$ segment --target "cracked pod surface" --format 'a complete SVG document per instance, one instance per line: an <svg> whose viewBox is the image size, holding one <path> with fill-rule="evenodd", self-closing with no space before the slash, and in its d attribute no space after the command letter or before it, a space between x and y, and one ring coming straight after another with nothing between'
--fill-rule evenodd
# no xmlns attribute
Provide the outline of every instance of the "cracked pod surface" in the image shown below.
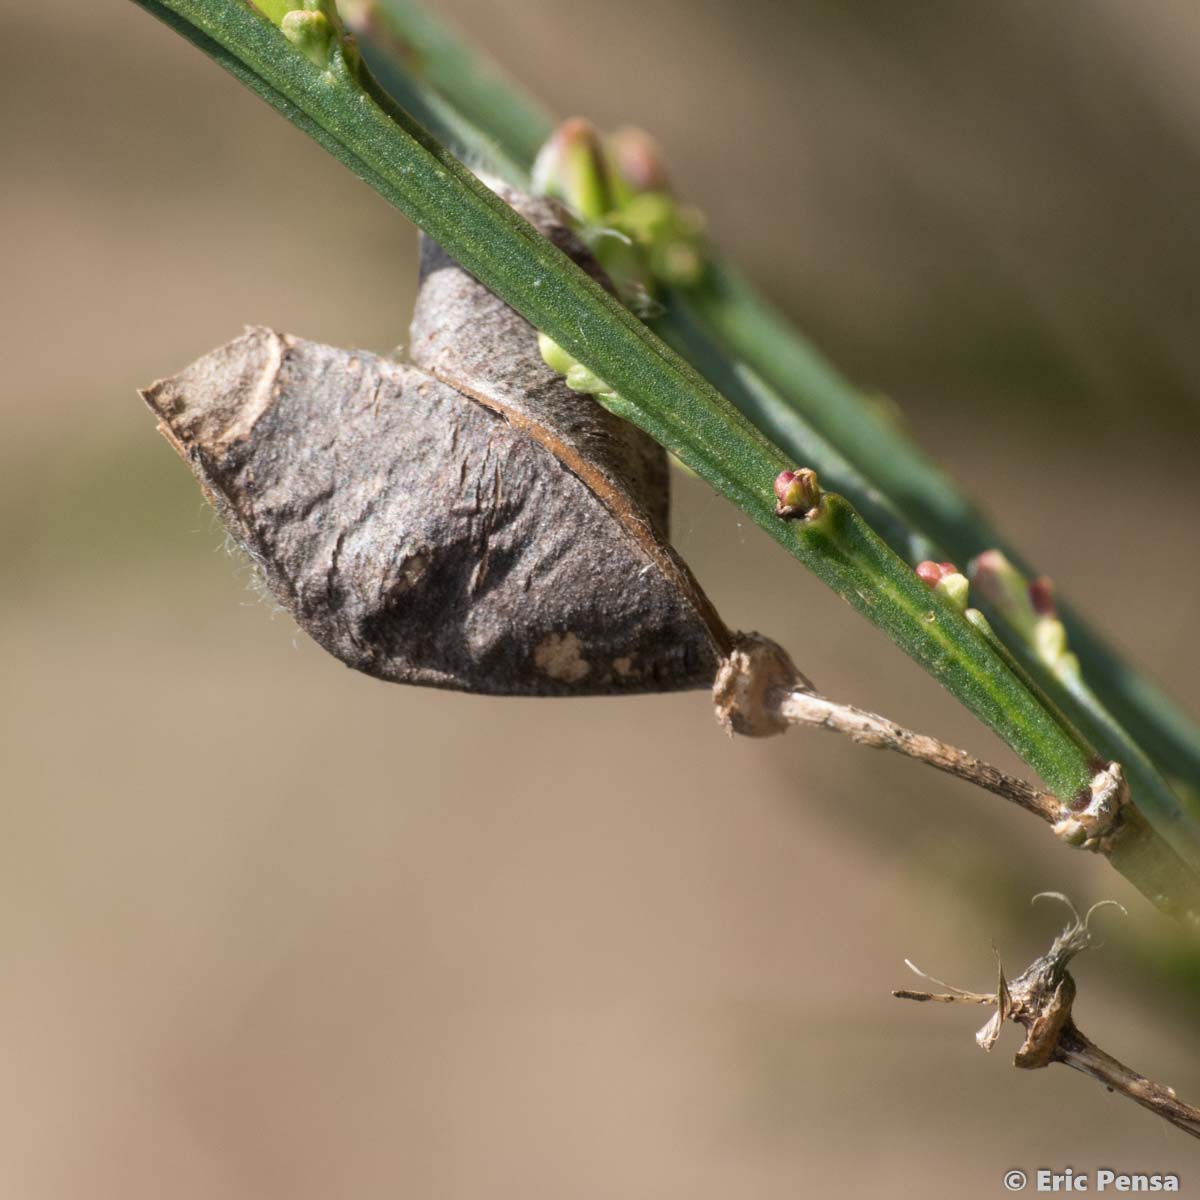
<svg viewBox="0 0 1200 1200"><path fill-rule="evenodd" d="M542 360L533 328L428 242L413 325L413 365L325 346L257 327L143 393L164 433L191 466L231 533L257 563L274 595L314 639L347 665L383 679L494 694L583 695L708 687L729 634L667 539L668 479L665 454L651 438L570 389ZM598 266L565 225L557 206L505 190L504 197L548 237L602 279Z"/></svg>
<svg viewBox="0 0 1200 1200"><path fill-rule="evenodd" d="M710 685L723 629L689 574L659 535L657 520L634 490L621 487L614 459L602 467L622 506L618 513L547 447L499 414L413 367L256 328L143 393L167 437L190 465L230 532L255 561L275 597L316 641L347 665L382 679L495 694L573 695L672 690Z"/></svg>

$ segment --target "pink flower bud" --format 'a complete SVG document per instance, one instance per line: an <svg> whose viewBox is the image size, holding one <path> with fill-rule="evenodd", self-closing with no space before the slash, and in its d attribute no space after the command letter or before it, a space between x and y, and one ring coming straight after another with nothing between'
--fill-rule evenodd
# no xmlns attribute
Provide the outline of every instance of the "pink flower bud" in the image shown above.
<svg viewBox="0 0 1200 1200"><path fill-rule="evenodd" d="M957 567L951 562L936 563L927 559L916 566L915 571L918 577L930 588L934 588L947 576L959 574Z"/></svg>
<svg viewBox="0 0 1200 1200"><path fill-rule="evenodd" d="M1053 583L1047 576L1040 576L1030 583L1028 589L1029 600L1034 611L1038 616L1044 617L1056 615Z"/></svg>
<svg viewBox="0 0 1200 1200"><path fill-rule="evenodd" d="M918 577L930 588L934 588L942 576L940 565L930 560L925 560L916 566L915 571Z"/></svg>
<svg viewBox="0 0 1200 1200"><path fill-rule="evenodd" d="M815 471L807 468L801 468L795 471L785 470L778 475L774 483L774 490L777 498L776 515L787 519L805 516L819 504L821 492Z"/></svg>
<svg viewBox="0 0 1200 1200"><path fill-rule="evenodd" d="M602 223L614 206L607 156L596 128L585 118L574 117L559 124L537 154L532 173L534 192L561 200L588 224Z"/></svg>
<svg viewBox="0 0 1200 1200"><path fill-rule="evenodd" d="M936 592L951 603L959 612L964 612L967 606L969 587L966 577L960 573L954 563L946 561L938 563L927 560L920 563L915 569L915 573L927 587Z"/></svg>
<svg viewBox="0 0 1200 1200"><path fill-rule="evenodd" d="M660 150L654 139L646 132L636 127L626 126L612 134L608 140L608 149L614 160L618 174L634 192L669 192L670 186Z"/></svg>

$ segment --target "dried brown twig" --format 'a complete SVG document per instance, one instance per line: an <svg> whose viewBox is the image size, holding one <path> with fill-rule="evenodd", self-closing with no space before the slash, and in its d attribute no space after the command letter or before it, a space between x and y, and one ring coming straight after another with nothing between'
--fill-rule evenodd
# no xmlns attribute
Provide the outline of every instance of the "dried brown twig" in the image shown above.
<svg viewBox="0 0 1200 1200"><path fill-rule="evenodd" d="M922 972L906 959L906 965L919 976L949 990L943 994L901 988L892 993L898 998L924 1002L995 1005L996 1011L976 1035L976 1041L986 1052L992 1049L1006 1020L1011 1020L1025 1029L1025 1040L1013 1059L1016 1068L1037 1069L1059 1062L1094 1078L1111 1090L1132 1100L1189 1135L1200 1138L1200 1109L1181 1101L1172 1088L1151 1081L1112 1057L1087 1038L1075 1025L1072 1011L1077 989L1067 966L1073 957L1093 944L1089 920L1097 909L1117 902L1105 901L1093 906L1082 919L1068 898L1059 893L1040 893L1034 900L1044 897L1059 899L1071 909L1072 919L1044 955L1039 956L1010 984L1000 966L996 991L992 994L964 991Z"/></svg>
<svg viewBox="0 0 1200 1200"><path fill-rule="evenodd" d="M1057 797L936 738L911 731L882 716L822 697L780 646L758 634L738 634L731 653L723 660L714 685L714 701L719 721L733 733L758 737L781 733L793 726L807 726L840 733L859 743L900 753L967 781L1016 804L1052 825L1056 834L1070 843L1105 850L1118 830L1128 794L1118 763L1095 772L1089 802L1078 809L1067 808Z"/></svg>

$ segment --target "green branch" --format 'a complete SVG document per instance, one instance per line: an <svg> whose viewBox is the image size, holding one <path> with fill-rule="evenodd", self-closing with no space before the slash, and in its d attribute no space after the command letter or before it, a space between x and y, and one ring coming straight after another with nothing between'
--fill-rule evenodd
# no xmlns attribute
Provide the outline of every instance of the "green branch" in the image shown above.
<svg viewBox="0 0 1200 1200"><path fill-rule="evenodd" d="M484 131L509 161L530 165L553 125L552 117L487 59L474 53L468 43L414 0L341 0L339 6L349 24L357 31L369 35L364 41L375 41L392 61L399 61L413 80L447 99L456 114L473 128Z"/></svg>
<svg viewBox="0 0 1200 1200"><path fill-rule="evenodd" d="M684 294L686 302L730 356L751 364L785 401L794 406L913 522L951 557L963 561L997 547L1024 566L1021 559L976 508L959 493L951 480L905 435L880 419L858 391L741 278L715 258L702 280ZM1167 696L1124 663L1076 613L1064 605L1062 615L1078 654L1083 672L1104 700L1125 742L1135 740L1168 771L1192 783L1200 783L1200 730ZM1038 671L1039 683L1048 679Z"/></svg>

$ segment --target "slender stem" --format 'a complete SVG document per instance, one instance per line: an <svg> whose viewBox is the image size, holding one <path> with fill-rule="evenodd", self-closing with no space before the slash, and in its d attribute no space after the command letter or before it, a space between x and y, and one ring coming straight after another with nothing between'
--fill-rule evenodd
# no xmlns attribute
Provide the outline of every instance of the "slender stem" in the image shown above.
<svg viewBox="0 0 1200 1200"><path fill-rule="evenodd" d="M1053 677L1057 684L1054 694L1083 733L1107 757L1121 762L1139 806L1146 816L1183 857L1200 870L1200 834L1196 822L1138 742L1133 739L1104 704L1080 671ZM1039 681L1048 673L1040 669L1037 673ZM1027 657L1023 660L1033 669L1035 664Z"/></svg>
<svg viewBox="0 0 1200 1200"><path fill-rule="evenodd" d="M699 321L679 292L671 289L664 295L662 311L650 317L647 322L664 341L691 363L757 427L794 461L817 471L825 487L846 497L881 537L899 556L914 564L923 560L945 558L938 547L914 528L860 472L792 406L787 405L770 385L746 366L733 362Z"/></svg>
<svg viewBox="0 0 1200 1200"><path fill-rule="evenodd" d="M390 97L444 144L468 155L470 159L485 164L489 170L514 186L527 188L529 183L527 157L514 157L509 141L502 142L476 124L438 92L424 85L397 61L397 50L387 53L388 38L362 38L362 52L370 71ZM369 30L378 27L373 22L364 26ZM406 58L403 66L410 66Z"/></svg>
<svg viewBox="0 0 1200 1200"><path fill-rule="evenodd" d="M1068 1022L1059 1036L1051 1061L1066 1065L1100 1082L1108 1091L1122 1095L1140 1105L1187 1134L1200 1139L1200 1109L1179 1099L1173 1089L1148 1079L1104 1051L1084 1035L1072 1022ZM995 1005L997 996L966 992L937 993L914 989L894 989L892 995L896 998L925 1003Z"/></svg>
<svg viewBox="0 0 1200 1200"><path fill-rule="evenodd" d="M848 736L857 743L897 752L964 780L1014 803L1052 825L1062 816L1062 805L1055 797L1014 776L934 737L916 733L882 716L830 700L820 695L803 691L790 691L779 700L780 716L790 724L823 729Z"/></svg>
<svg viewBox="0 0 1200 1200"><path fill-rule="evenodd" d="M893 990L894 997L922 1002L995 1005L998 1011L976 1036L976 1043L987 1052L994 1047L1003 1024L1010 1020L1025 1029L1025 1041L1015 1056L1014 1065L1022 1069L1041 1069L1053 1063L1062 1063L1101 1082L1108 1090L1127 1097L1191 1136L1200 1137L1200 1109L1180 1100L1172 1088L1159 1084L1133 1071L1082 1034L1074 1022L1073 1010L1078 988L1067 968L1073 957L1095 944L1088 924L1095 910L1117 903L1103 900L1081 918L1068 898L1058 893L1045 893L1033 899L1055 898L1069 905L1073 919L1044 954L1038 956L1019 976L1009 983L1001 966L996 990L990 994L964 990L922 972L906 959L906 965L915 973L948 990L944 994L910 989Z"/></svg>
<svg viewBox="0 0 1200 1200"><path fill-rule="evenodd" d="M966 560L989 548L1000 547L1019 565L1022 561L998 532L911 440L877 416L859 393L791 324L716 256L701 282L685 293L685 303L730 355L749 364L787 402L793 405L922 531L951 557ZM1103 695L1115 726L1126 728L1169 771L1191 781L1200 781L1200 729L1168 696L1124 663L1069 605L1061 611L1086 675ZM1043 672L1037 671L1040 684L1051 683Z"/></svg>
<svg viewBox="0 0 1200 1200"><path fill-rule="evenodd" d="M467 42L415 0L352 0L344 6L351 24L403 62L408 71L448 99L455 110L476 128L485 131L512 161L530 165L554 124L550 114L502 73L491 60L474 52Z"/></svg>
<svg viewBox="0 0 1200 1200"><path fill-rule="evenodd" d="M1130 1099L1189 1135L1200 1138L1200 1109L1179 1099L1173 1089L1148 1079L1128 1067L1093 1043L1072 1022L1060 1037L1055 1060L1097 1080L1110 1090Z"/></svg>
<svg viewBox="0 0 1200 1200"><path fill-rule="evenodd" d="M1112 764L1092 777L1085 804L1069 804L935 738L914 733L884 717L823 698L778 644L758 634L737 633L714 681L713 699L718 721L731 732L756 737L775 735L794 725L807 725L841 733L859 742L905 754L1010 800L1053 826L1055 834L1071 845L1083 844L1105 855L1111 864L1146 893L1194 928L1200 928L1200 892L1193 869L1156 833L1126 794L1119 768ZM1152 895L1151 879L1159 881L1162 890ZM1060 734L1073 739L1073 730L1060 726Z"/></svg>
<svg viewBox="0 0 1200 1200"><path fill-rule="evenodd" d="M962 779L1017 804L1063 832L1072 825L1076 810L1044 791L934 737L913 732L886 717L825 698L799 670L785 650L770 639L756 633L733 634L731 646L723 658L714 683L713 696L717 720L731 732L756 737L769 736L799 725L840 733L858 743L899 753ZM1115 832L1123 814L1123 804L1116 804L1110 832ZM1097 838L1096 845L1111 846L1112 838Z"/></svg>
<svg viewBox="0 0 1200 1200"><path fill-rule="evenodd" d="M1120 658L1067 602L1061 605L1061 615L1087 678L1094 680L1116 720L1131 733L1162 770L1194 786L1200 786L1200 731L1190 716L1166 693ZM1022 563L1021 556L1013 554L1014 562Z"/></svg>
<svg viewBox="0 0 1200 1200"><path fill-rule="evenodd" d="M683 293L692 311L734 358L749 364L787 402L795 406L814 427L833 444L920 529L952 555L960 554L965 544L958 534L964 525L980 520L967 500L958 493L943 472L915 444L865 404L862 395L772 306L763 301L743 278L715 257L699 282Z"/></svg>
<svg viewBox="0 0 1200 1200"><path fill-rule="evenodd" d="M1043 578L1034 584L1002 553L992 549L971 562L972 591L996 618L1008 649L1013 652L1021 668L1033 675L1083 734L1109 760L1120 761L1143 813L1186 860L1200 870L1200 834L1197 824L1136 741L1120 725L1085 678L1057 608L1051 583Z"/></svg>

